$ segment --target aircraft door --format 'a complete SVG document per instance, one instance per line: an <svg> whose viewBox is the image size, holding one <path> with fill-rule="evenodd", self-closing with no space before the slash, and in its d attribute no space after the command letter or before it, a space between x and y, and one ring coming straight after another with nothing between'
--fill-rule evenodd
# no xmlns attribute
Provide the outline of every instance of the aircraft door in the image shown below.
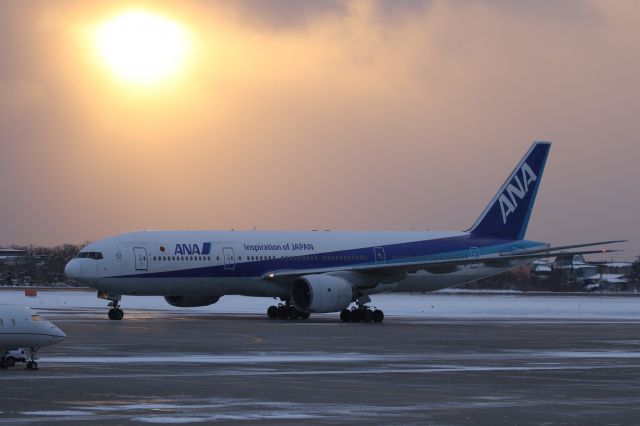
<svg viewBox="0 0 640 426"><path fill-rule="evenodd" d="M374 254L375 262L378 263L384 263L385 261L385 252L383 247L374 247Z"/></svg>
<svg viewBox="0 0 640 426"><path fill-rule="evenodd" d="M144 247L134 247L133 249L135 261L135 271L144 271L148 270L148 261L147 252Z"/></svg>
<svg viewBox="0 0 640 426"><path fill-rule="evenodd" d="M224 269L229 270L234 270L235 268L235 256L234 249L231 247L223 247L222 250L223 251Z"/></svg>

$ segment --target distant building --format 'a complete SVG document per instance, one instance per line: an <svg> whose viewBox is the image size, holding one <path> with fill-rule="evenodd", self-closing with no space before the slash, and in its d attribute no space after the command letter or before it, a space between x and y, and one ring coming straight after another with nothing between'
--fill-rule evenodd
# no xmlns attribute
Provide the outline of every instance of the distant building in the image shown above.
<svg viewBox="0 0 640 426"><path fill-rule="evenodd" d="M587 278L582 281L585 285L585 289L592 291L604 290L607 291L613 291L622 290L628 286L629 278L623 274L610 274L602 273Z"/></svg>
<svg viewBox="0 0 640 426"><path fill-rule="evenodd" d="M585 279L598 273L598 265L588 264L582 255L569 255L567 256L558 256L553 263L553 269L556 275L557 276L567 282L581 282Z"/></svg>
<svg viewBox="0 0 640 426"><path fill-rule="evenodd" d="M605 262L600 264L601 268L602 266L601 272L607 274L619 274L626 275L630 273L633 265L631 262Z"/></svg>
<svg viewBox="0 0 640 426"><path fill-rule="evenodd" d="M26 255L26 250L14 249L4 249L0 248L0 262L13 263L24 258Z"/></svg>
<svg viewBox="0 0 640 426"><path fill-rule="evenodd" d="M552 277L553 271L553 262L549 259L541 259L534 261L531 267L531 276L539 280L546 280Z"/></svg>
<svg viewBox="0 0 640 426"><path fill-rule="evenodd" d="M553 261L546 259L541 259L532 263L531 276L534 281L550 281L554 280L561 285L574 283L584 285L585 289L593 291L600 290L621 290L626 288L630 281L628 277L631 271L632 263L626 262L587 262L582 255L567 255L563 256L559 256Z"/></svg>

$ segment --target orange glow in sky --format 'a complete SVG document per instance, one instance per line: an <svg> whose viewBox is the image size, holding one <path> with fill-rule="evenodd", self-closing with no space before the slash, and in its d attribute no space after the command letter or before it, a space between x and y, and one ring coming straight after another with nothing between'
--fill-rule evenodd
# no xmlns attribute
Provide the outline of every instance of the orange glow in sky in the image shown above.
<svg viewBox="0 0 640 426"><path fill-rule="evenodd" d="M162 16L146 11L127 11L112 18L98 27L95 36L95 45L99 55L118 78L137 85L152 85L167 79L176 74L186 61L190 48L190 41L186 30L182 25Z"/></svg>
<svg viewBox="0 0 640 426"><path fill-rule="evenodd" d="M533 140L550 140L554 143L526 238L558 244L629 238L633 257L640 253L640 168L637 163L640 156L640 54L639 1L491 2L455 2L444 0L387 1L237 0L122 0L108 1L67 0L62 2L0 0L0 245L82 243L137 229L213 229L458 230L468 228Z"/></svg>

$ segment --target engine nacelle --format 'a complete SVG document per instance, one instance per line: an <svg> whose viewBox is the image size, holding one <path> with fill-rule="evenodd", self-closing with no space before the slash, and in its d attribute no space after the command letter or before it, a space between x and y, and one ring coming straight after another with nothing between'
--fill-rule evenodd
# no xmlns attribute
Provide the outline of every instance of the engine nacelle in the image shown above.
<svg viewBox="0 0 640 426"><path fill-rule="evenodd" d="M221 298L218 296L204 296L186 295L184 296L165 296L164 298L168 304L178 307L194 307L207 306L215 303Z"/></svg>
<svg viewBox="0 0 640 426"><path fill-rule="evenodd" d="M346 308L356 297L354 286L348 281L342 278L323 274L301 276L295 281L292 290L292 301L296 309L306 312L324 313L331 312L337 312Z"/></svg>

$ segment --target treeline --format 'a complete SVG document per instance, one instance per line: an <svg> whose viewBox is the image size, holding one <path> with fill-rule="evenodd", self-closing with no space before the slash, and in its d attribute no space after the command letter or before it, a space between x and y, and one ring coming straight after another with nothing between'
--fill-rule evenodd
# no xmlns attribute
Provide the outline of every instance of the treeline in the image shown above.
<svg viewBox="0 0 640 426"><path fill-rule="evenodd" d="M64 275L64 268L67 262L75 256L85 244L77 245L66 244L54 247L32 246L12 246L11 249L25 251L25 256L0 258L0 285L7 286L78 286Z"/></svg>

